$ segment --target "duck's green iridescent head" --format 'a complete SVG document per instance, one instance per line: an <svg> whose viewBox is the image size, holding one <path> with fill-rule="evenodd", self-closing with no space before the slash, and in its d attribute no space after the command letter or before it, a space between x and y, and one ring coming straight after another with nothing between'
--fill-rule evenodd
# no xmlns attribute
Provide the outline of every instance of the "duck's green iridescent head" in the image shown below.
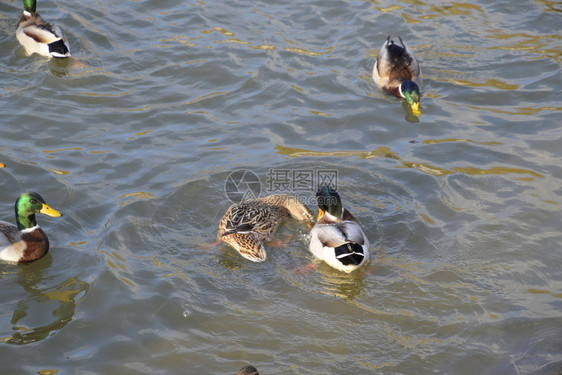
<svg viewBox="0 0 562 375"><path fill-rule="evenodd" d="M21 193L15 204L16 218L19 231L20 230L33 227L37 225L35 218L35 213L41 213L53 217L59 217L63 214L47 205L42 197L37 193L31 192Z"/></svg>
<svg viewBox="0 0 562 375"><path fill-rule="evenodd" d="M406 81L401 84L400 89L400 93L411 107L413 112L417 115L421 113L419 110L420 97L421 97L419 86L415 82L411 81Z"/></svg>
<svg viewBox="0 0 562 375"><path fill-rule="evenodd" d="M31 13L35 13L36 11L36 0L23 0L24 8L24 10Z"/></svg>
<svg viewBox="0 0 562 375"><path fill-rule="evenodd" d="M316 194L317 204L318 202L319 212L318 219L320 219L326 212L337 218L341 218L343 212L341 199L339 195L335 189L329 186L321 186Z"/></svg>

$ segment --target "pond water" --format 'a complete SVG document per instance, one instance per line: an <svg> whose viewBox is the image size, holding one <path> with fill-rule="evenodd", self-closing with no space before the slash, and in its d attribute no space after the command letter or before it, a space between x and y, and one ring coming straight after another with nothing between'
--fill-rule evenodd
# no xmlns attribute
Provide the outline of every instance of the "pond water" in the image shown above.
<svg viewBox="0 0 562 375"><path fill-rule="evenodd" d="M299 1L98 1L44 0L37 5L43 17L62 26L74 57L69 63L25 55L14 34L22 7L20 0L0 3L0 119L0 220L14 222L13 203L21 191L38 191L63 218L37 217L51 241L51 252L38 261L23 265L0 263L0 361L3 374L235 374L240 367L252 363L262 374L562 374L562 173L561 90L562 30L560 1ZM371 243L369 265L348 276L315 261L308 251L307 227L289 220L274 237L286 245L268 247L267 262L250 263L224 244L216 244L218 222L232 201L227 182L235 178L241 188L265 195L279 190L296 194L314 211L315 184L328 177L336 182L345 206L358 218ZM401 101L379 91L370 78L373 63L387 34L400 35L416 54L423 73L421 116L414 117Z"/></svg>

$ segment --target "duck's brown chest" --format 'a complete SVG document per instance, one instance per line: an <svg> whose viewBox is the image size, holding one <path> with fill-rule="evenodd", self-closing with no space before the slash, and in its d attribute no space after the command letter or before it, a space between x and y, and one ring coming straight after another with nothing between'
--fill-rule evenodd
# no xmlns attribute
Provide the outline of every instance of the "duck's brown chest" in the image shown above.
<svg viewBox="0 0 562 375"><path fill-rule="evenodd" d="M37 228L32 231L21 233L21 239L25 246L22 257L18 262L26 262L35 260L40 258L48 252L49 248L49 241L46 235L41 228Z"/></svg>

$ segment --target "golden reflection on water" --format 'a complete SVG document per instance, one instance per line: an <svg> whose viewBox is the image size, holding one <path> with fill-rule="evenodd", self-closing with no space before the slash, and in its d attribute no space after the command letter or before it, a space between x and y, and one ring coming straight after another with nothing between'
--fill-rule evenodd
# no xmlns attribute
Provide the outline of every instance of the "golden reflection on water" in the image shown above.
<svg viewBox="0 0 562 375"><path fill-rule="evenodd" d="M231 43L247 45L251 45L251 43L246 41L243 41L237 38L232 38L225 40L221 41L217 41L214 43Z"/></svg>
<svg viewBox="0 0 562 375"><path fill-rule="evenodd" d="M391 5L387 7L376 7L376 9L382 13L386 13L391 12L396 10L400 10L404 8L403 6L397 5Z"/></svg>
<svg viewBox="0 0 562 375"><path fill-rule="evenodd" d="M59 170L52 168L46 167L46 169L50 171L56 175L66 175L70 174L70 171L66 170Z"/></svg>
<svg viewBox="0 0 562 375"><path fill-rule="evenodd" d="M435 80L468 87L491 87L502 90L515 90L521 86L517 84L509 84L501 81L497 79L487 79L483 82L478 82L464 79L446 78L435 78Z"/></svg>
<svg viewBox="0 0 562 375"><path fill-rule="evenodd" d="M173 42L177 42L184 45L188 47L196 47L195 43L191 42L192 40L196 40L201 38L202 37L197 38L193 38L185 36L174 36L176 37L161 39L161 43ZM168 46L163 45L157 45L157 47L161 47L164 48Z"/></svg>
<svg viewBox="0 0 562 375"><path fill-rule="evenodd" d="M562 61L562 51L557 47L562 40L562 36L556 34L546 35L534 35L523 33L506 33L502 31L490 35L489 38L495 40L499 39L504 40L515 38L521 39L508 46L504 43L501 45L488 48L492 50L498 49L500 50L517 51L539 54L531 58L535 59L542 58L551 58L555 61L558 62Z"/></svg>
<svg viewBox="0 0 562 375"><path fill-rule="evenodd" d="M357 156L363 159L368 159L380 157L385 157L399 159L396 153L392 152L390 148L382 146L378 147L371 151L316 151L299 148L294 148L277 145L275 147L277 154L286 155L290 157L304 157L308 156L321 157L346 157Z"/></svg>
<svg viewBox="0 0 562 375"><path fill-rule="evenodd" d="M219 32L227 36L232 36L236 35L232 32L226 30L225 28L221 27L213 27L212 29L208 30L201 31L201 33L205 34L209 34L215 32Z"/></svg>
<svg viewBox="0 0 562 375"><path fill-rule="evenodd" d="M84 149L81 147L67 147L69 148L65 148L50 150L43 150L42 152L46 154L53 153L55 153L67 151L81 151Z"/></svg>
<svg viewBox="0 0 562 375"><path fill-rule="evenodd" d="M511 111L488 107L476 106L472 105L468 105L467 108L479 110L484 111L489 111L494 113L514 115L524 115L533 116L543 111L562 111L562 107L515 107L514 106L515 110Z"/></svg>
<svg viewBox="0 0 562 375"><path fill-rule="evenodd" d="M37 373L40 375L54 375L59 373L59 370L55 369L42 369L37 371Z"/></svg>
<svg viewBox="0 0 562 375"><path fill-rule="evenodd" d="M332 47L328 47L326 52L314 52L301 48L294 48L286 47L282 49L289 52L293 52L299 54L310 56L319 56L328 54L332 52L335 47L336 46L330 46Z"/></svg>
<svg viewBox="0 0 562 375"><path fill-rule="evenodd" d="M476 142L472 140L468 139L450 138L445 138L443 139L432 139L424 140L420 143L425 144L436 144L454 142L464 142L477 144L482 145L489 145L491 146L495 145L499 145L503 144L500 142L496 142L492 141L488 142Z"/></svg>
<svg viewBox="0 0 562 375"><path fill-rule="evenodd" d="M402 165L396 168L410 168L419 170L427 174L435 176L441 176L461 173L467 175L494 175L517 174L528 174L537 178L542 178L545 176L529 169L500 166L487 168L467 167L454 167L450 169L442 168L425 163L402 161ZM379 147L372 151L316 151L297 148L293 148L276 145L277 153L291 157L304 157L308 156L319 157L359 157L365 159L383 157L401 160L400 156L387 147ZM448 138L445 142L451 142L455 141L464 142L472 142L474 141L464 139L460 140L456 140L453 138ZM437 140L429 140L428 144L439 143ZM497 144L493 142L490 144Z"/></svg>
<svg viewBox="0 0 562 375"><path fill-rule="evenodd" d="M125 206L125 205L141 200L155 199L159 198L151 193L150 193L142 191L136 191L138 192L133 192L121 195L117 199L122 200L120 199L133 198L129 200L124 202L120 202L120 206Z"/></svg>

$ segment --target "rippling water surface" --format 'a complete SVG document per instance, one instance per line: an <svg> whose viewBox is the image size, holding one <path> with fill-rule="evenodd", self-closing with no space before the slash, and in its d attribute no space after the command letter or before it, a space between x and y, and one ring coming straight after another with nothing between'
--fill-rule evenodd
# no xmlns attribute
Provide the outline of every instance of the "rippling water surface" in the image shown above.
<svg viewBox="0 0 562 375"><path fill-rule="evenodd" d="M38 11L65 31L74 57L71 62L52 61L36 56L26 57L14 34L22 2L6 0L0 4L0 119L0 212L0 220L14 221L13 204L20 191L35 190L66 215L60 218L37 217L52 242L46 257L27 265L0 264L0 359L4 373L76 374L232 374L249 362L265 374L441 373L446 374L558 374L562 372L562 229L561 108L562 8L557 1L248 1L39 1ZM275 236L287 246L269 248L266 263L247 262L226 245L216 245L216 224L231 202L224 186L229 176L240 169L259 176L262 196L278 188L298 194L312 209L313 187L323 174L335 175L345 205L356 214L372 244L370 264L352 275L343 275L322 264L312 270L306 227L290 221ZM400 101L381 93L369 78L373 63L387 34L400 35L416 53L424 74L422 115L416 119Z"/></svg>

